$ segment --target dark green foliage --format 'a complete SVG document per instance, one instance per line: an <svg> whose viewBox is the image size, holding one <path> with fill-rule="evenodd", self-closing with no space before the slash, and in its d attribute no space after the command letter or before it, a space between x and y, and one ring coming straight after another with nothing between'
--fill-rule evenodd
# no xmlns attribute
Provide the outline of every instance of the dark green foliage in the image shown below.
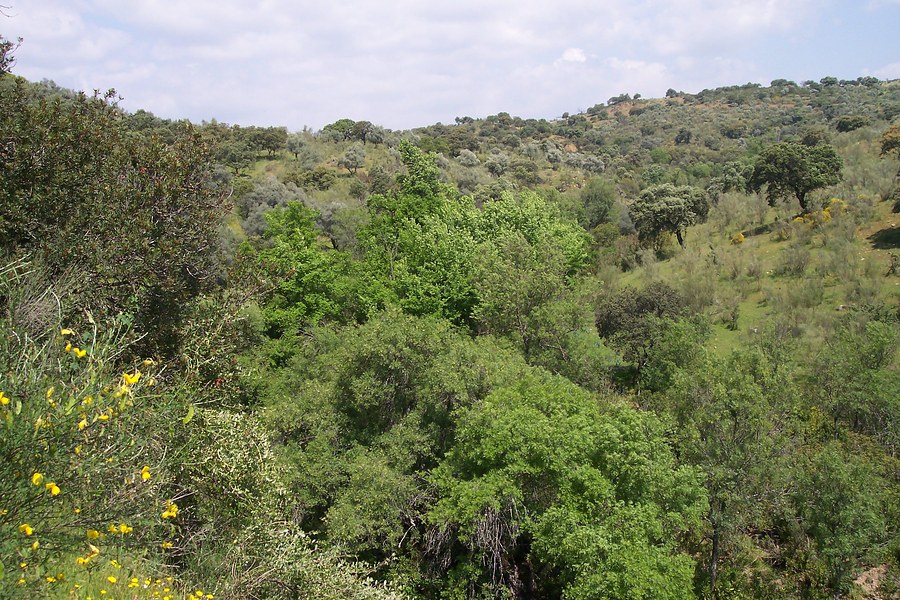
<svg viewBox="0 0 900 600"><path fill-rule="evenodd" d="M807 201L807 194L817 189L838 183L841 179L841 171L844 163L831 145L823 144L810 147L792 142L781 142L765 149L757 158L748 186L751 191L759 192L764 185L770 204L774 204L777 199L793 195L799 201L801 210L805 213L810 211Z"/></svg>
<svg viewBox="0 0 900 600"><path fill-rule="evenodd" d="M870 466L858 457L848 453L835 443L830 443L804 459L798 468L800 474L796 491L792 499L797 507L802 529L815 544L809 560L823 569L822 578L816 587L824 588L837 599L850 591L861 561L866 559L895 526L886 531L883 483Z"/></svg>
<svg viewBox="0 0 900 600"><path fill-rule="evenodd" d="M79 308L90 309L98 319L129 312L136 320L137 330L145 337L145 352L173 352L186 303L214 281L217 227L224 208L223 193L212 180L209 160L195 130L185 126L173 145L127 132L121 111L113 104L113 96L30 101L23 81L12 86L0 88L0 147L4 148L0 165L0 248L7 257L32 254L53 282L69 273L77 278L76 286L68 291L76 297Z"/></svg>
<svg viewBox="0 0 900 600"><path fill-rule="evenodd" d="M862 115L845 115L838 118L835 122L835 128L840 132L849 132L865 126L869 124L869 119Z"/></svg>
<svg viewBox="0 0 900 600"><path fill-rule="evenodd" d="M630 215L641 240L653 244L657 249L661 246L663 234L674 233L680 245L684 248L684 234L687 227L705 221L709 210L706 194L700 189L690 186L677 186L670 184L661 184L646 188L629 208Z"/></svg>
<svg viewBox="0 0 900 600"><path fill-rule="evenodd" d="M581 192L580 198L584 208L585 222L585 228L589 230L609 221L616 196L614 187L609 180L596 177L591 179Z"/></svg>
<svg viewBox="0 0 900 600"><path fill-rule="evenodd" d="M601 298L596 309L596 326L598 334L621 352L624 358L635 365L639 370L646 364L652 348L659 334L662 320L676 318L684 312L684 301L678 291L663 282L655 282L640 290L630 287Z"/></svg>

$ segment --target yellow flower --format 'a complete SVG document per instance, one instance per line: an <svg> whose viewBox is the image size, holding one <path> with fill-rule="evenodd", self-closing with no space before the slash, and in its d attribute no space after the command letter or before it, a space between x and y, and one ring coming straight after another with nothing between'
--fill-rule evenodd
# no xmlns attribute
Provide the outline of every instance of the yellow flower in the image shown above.
<svg viewBox="0 0 900 600"><path fill-rule="evenodd" d="M1 391L0 392L0 404L4 405L8 405L10 403L10 399Z"/></svg>
<svg viewBox="0 0 900 600"><path fill-rule="evenodd" d="M143 366L154 366L156 363L153 359L149 358L143 360Z"/></svg>
<svg viewBox="0 0 900 600"><path fill-rule="evenodd" d="M94 529L91 529L87 530L86 535L88 539L97 539L101 536L100 532Z"/></svg>
<svg viewBox="0 0 900 600"><path fill-rule="evenodd" d="M117 578L116 577L111 575L106 578L109 583L112 584L116 584L117 580Z"/></svg>
<svg viewBox="0 0 900 600"><path fill-rule="evenodd" d="M161 515L162 519L175 518L177 515L178 509L177 505L170 500L166 500L166 509Z"/></svg>
<svg viewBox="0 0 900 600"><path fill-rule="evenodd" d="M57 496L60 492L61 491L59 487L54 483L56 482L51 482L44 485L48 492L49 491L52 496Z"/></svg>
<svg viewBox="0 0 900 600"><path fill-rule="evenodd" d="M64 336L69 335L73 335L75 332L72 330L67 328L63 328L60 333L60 334Z"/></svg>
<svg viewBox="0 0 900 600"><path fill-rule="evenodd" d="M142 468L141 473L141 477L143 481L147 481L151 479L151 474L149 466L146 465Z"/></svg>
<svg viewBox="0 0 900 600"><path fill-rule="evenodd" d="M40 546L40 542L36 540L31 544L31 547L32 551L36 551Z"/></svg>
<svg viewBox="0 0 900 600"><path fill-rule="evenodd" d="M115 524L110 524L108 527L108 531L111 533L118 533L118 529Z"/></svg>
<svg viewBox="0 0 900 600"><path fill-rule="evenodd" d="M123 534L123 535L129 533L133 531L133 527L131 527L124 523L120 523L119 528L119 532Z"/></svg>
<svg viewBox="0 0 900 600"><path fill-rule="evenodd" d="M51 386L47 391L46 393L46 397L49 401L51 399L54 393L55 389L55 388Z"/></svg>
<svg viewBox="0 0 900 600"><path fill-rule="evenodd" d="M32 535L34 530L33 529L29 524L25 523L22 523L18 528L20 532L26 536L30 536Z"/></svg>
<svg viewBox="0 0 900 600"><path fill-rule="evenodd" d="M127 386L133 385L137 383L141 377L141 372L137 370L132 374L123 373L123 380Z"/></svg>
<svg viewBox="0 0 900 600"><path fill-rule="evenodd" d="M99 555L102 552L97 547L92 544L88 544L88 546L90 550L90 552L89 556L92 557Z"/></svg>
<svg viewBox="0 0 900 600"><path fill-rule="evenodd" d="M43 476L40 472L35 472L32 476L31 480L33 485L38 486L43 482Z"/></svg>
<svg viewBox="0 0 900 600"><path fill-rule="evenodd" d="M130 588L135 588L139 586L140 585L138 580L136 577L132 577L134 578L131 578L128 584L129 589Z"/></svg>
<svg viewBox="0 0 900 600"><path fill-rule="evenodd" d="M90 559L88 558L80 557L80 556L75 559L76 563L80 566L85 566L89 563Z"/></svg>
<svg viewBox="0 0 900 600"><path fill-rule="evenodd" d="M69 342L67 341L65 348L64 347L65 352L69 352L73 349L73 345Z"/></svg>
<svg viewBox="0 0 900 600"><path fill-rule="evenodd" d="M25 562L23 562L19 564L20 568L25 569L27 568L27 563Z"/></svg>
<svg viewBox="0 0 900 600"><path fill-rule="evenodd" d="M170 549L173 547L173 543L170 541L165 541L160 544L160 548L165 550L166 549Z"/></svg>
<svg viewBox="0 0 900 600"><path fill-rule="evenodd" d="M82 450L82 449L81 445L79 445L74 448L74 452L76 455L80 455Z"/></svg>
<svg viewBox="0 0 900 600"><path fill-rule="evenodd" d="M84 429L88 426L88 423L86 418L82 418L80 422L79 420L78 427L79 431L83 430Z"/></svg>
<svg viewBox="0 0 900 600"><path fill-rule="evenodd" d="M57 581L55 577L51 576L47 576L45 580L49 583L54 583Z"/></svg>
<svg viewBox="0 0 900 600"><path fill-rule="evenodd" d="M80 514L81 510L81 509L77 507L73 509L73 512L76 514Z"/></svg>
<svg viewBox="0 0 900 600"><path fill-rule="evenodd" d="M83 350L73 346L72 351L78 359L79 358L83 358L86 354L86 350Z"/></svg>
<svg viewBox="0 0 900 600"><path fill-rule="evenodd" d="M106 421L109 419L109 415L107 414L102 414L98 416L98 420L102 421Z"/></svg>

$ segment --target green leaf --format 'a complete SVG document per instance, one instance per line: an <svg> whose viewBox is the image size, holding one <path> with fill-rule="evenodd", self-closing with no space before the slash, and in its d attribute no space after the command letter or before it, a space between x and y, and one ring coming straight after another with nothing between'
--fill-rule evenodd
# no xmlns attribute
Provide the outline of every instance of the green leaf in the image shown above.
<svg viewBox="0 0 900 600"><path fill-rule="evenodd" d="M192 419L194 415L195 410L193 405L189 405L188 411L186 415L183 419L183 424L188 424Z"/></svg>

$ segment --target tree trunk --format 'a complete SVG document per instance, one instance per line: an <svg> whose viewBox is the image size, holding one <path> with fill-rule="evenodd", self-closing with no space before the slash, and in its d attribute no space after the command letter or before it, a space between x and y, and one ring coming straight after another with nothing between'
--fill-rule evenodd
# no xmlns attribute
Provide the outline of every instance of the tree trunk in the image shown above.
<svg viewBox="0 0 900 600"><path fill-rule="evenodd" d="M716 588L717 578L717 564L719 556L719 527L714 525L712 540L712 547L710 565L710 576L711 596L713 600L717 600L718 597Z"/></svg>
<svg viewBox="0 0 900 600"><path fill-rule="evenodd" d="M678 229L675 232L677 240L682 249L683 247L684 249L684 242L682 230Z"/></svg>

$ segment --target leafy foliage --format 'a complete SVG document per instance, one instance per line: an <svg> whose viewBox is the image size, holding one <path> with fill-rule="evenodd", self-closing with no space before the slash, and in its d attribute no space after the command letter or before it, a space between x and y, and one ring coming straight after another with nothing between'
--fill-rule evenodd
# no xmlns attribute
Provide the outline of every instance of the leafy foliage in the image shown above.
<svg viewBox="0 0 900 600"><path fill-rule="evenodd" d="M806 194L817 189L838 183L841 179L842 161L831 145L819 144L811 147L792 142L783 142L766 148L757 158L748 186L751 191L759 191L764 184L770 204L774 203L776 199L792 195L797 199L803 212L810 212Z"/></svg>

